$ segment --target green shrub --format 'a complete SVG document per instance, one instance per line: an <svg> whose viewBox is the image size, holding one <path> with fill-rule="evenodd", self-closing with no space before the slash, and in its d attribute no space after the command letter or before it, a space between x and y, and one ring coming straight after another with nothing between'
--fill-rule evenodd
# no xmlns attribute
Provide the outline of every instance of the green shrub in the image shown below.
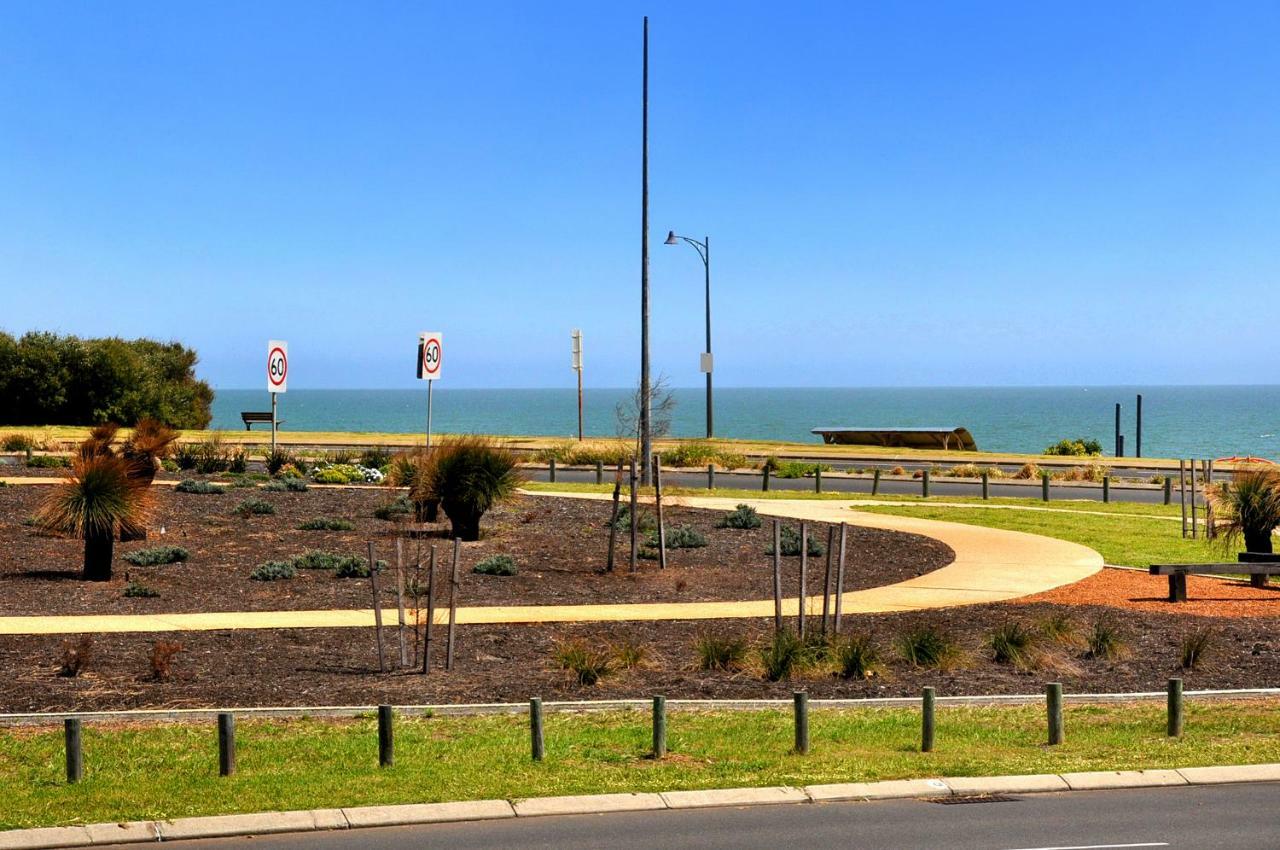
<svg viewBox="0 0 1280 850"><path fill-rule="evenodd" d="M317 483L338 485L358 483L365 483L366 477L363 468L350 464L333 464L328 466L316 467L311 474L312 480Z"/></svg>
<svg viewBox="0 0 1280 850"><path fill-rule="evenodd" d="M1196 670L1213 650L1215 643L1215 635L1212 629L1202 628L1189 633L1182 641L1180 652L1180 666L1185 670Z"/></svg>
<svg viewBox="0 0 1280 850"><path fill-rule="evenodd" d="M271 515L275 513L275 507L270 503L260 499L250 498L242 501L235 507L235 512L243 517L247 517L253 515Z"/></svg>
<svg viewBox="0 0 1280 850"><path fill-rule="evenodd" d="M665 529L666 549L702 548L708 545L707 539L695 529L689 526L676 526ZM659 546L658 534L656 530L649 534L645 541L647 547L654 548Z"/></svg>
<svg viewBox="0 0 1280 850"><path fill-rule="evenodd" d="M374 509L373 516L378 519L390 521L404 520L413 514L413 506L408 496L402 495L391 502Z"/></svg>
<svg viewBox="0 0 1280 850"><path fill-rule="evenodd" d="M945 668L957 660L959 656L959 648L952 637L934 626L918 626L898 635L896 642L900 655L909 663L916 667Z"/></svg>
<svg viewBox="0 0 1280 850"><path fill-rule="evenodd" d="M567 441L538 450L532 454L532 461L539 463L547 463L553 459L559 464L570 465L595 465L598 461L609 467L616 467L619 462L626 465L634 454L634 447L627 442L582 444L576 441Z"/></svg>
<svg viewBox="0 0 1280 850"><path fill-rule="evenodd" d="M637 513L637 527L640 532L649 532L656 528L656 520L653 514L649 510L642 508ZM630 508L629 504L621 504L614 526L618 531L629 531L631 518ZM605 521L605 527L609 527L609 522Z"/></svg>
<svg viewBox="0 0 1280 850"><path fill-rule="evenodd" d="M580 641L572 641L558 646L554 653L554 659L560 667L573 673L580 685L591 686L612 672L614 660L611 653L603 649L592 647Z"/></svg>
<svg viewBox="0 0 1280 850"><path fill-rule="evenodd" d="M208 481L192 479L182 479L175 487L175 491L180 493L195 494L217 494L224 493L227 488L220 486Z"/></svg>
<svg viewBox="0 0 1280 850"><path fill-rule="evenodd" d="M618 666L622 669L630 670L638 668L646 659L648 655L648 648L632 639L625 639L611 646L613 656Z"/></svg>
<svg viewBox="0 0 1280 850"><path fill-rule="evenodd" d="M739 637L723 637L712 635L703 635L698 638L695 645L700 670L733 670L740 669L747 655L749 647L746 639Z"/></svg>
<svg viewBox="0 0 1280 850"><path fill-rule="evenodd" d="M739 504L734 511L727 513L717 521L716 526L722 528L745 530L760 528L762 522L756 510L747 504Z"/></svg>
<svg viewBox="0 0 1280 850"><path fill-rule="evenodd" d="M273 480L263 485L263 490L269 492L306 492L308 489L308 484L304 479L294 476L289 476Z"/></svg>
<svg viewBox="0 0 1280 850"><path fill-rule="evenodd" d="M350 531L355 529L354 523L345 519L336 519L320 517L304 521L299 527L300 530L312 531Z"/></svg>
<svg viewBox="0 0 1280 850"><path fill-rule="evenodd" d="M845 639L837 641L834 648L838 674L841 678L865 680L878 675L883 668L878 647L869 634L854 634Z"/></svg>
<svg viewBox="0 0 1280 850"><path fill-rule="evenodd" d="M339 560L335 568L335 577L345 579L349 578L358 579L370 577L368 562L364 559L354 556L348 556ZM376 567L379 572L383 572L387 567L387 562L380 559L376 561Z"/></svg>
<svg viewBox="0 0 1280 850"><path fill-rule="evenodd" d="M291 579L296 576L296 569L291 563L277 561L269 561L258 566L249 576L250 580L266 582Z"/></svg>
<svg viewBox="0 0 1280 850"><path fill-rule="evenodd" d="M353 556L336 554L320 550L309 550L290 559L291 565L298 569L325 570L336 570L340 564L349 559L357 563L362 563L360 559Z"/></svg>
<svg viewBox="0 0 1280 850"><path fill-rule="evenodd" d="M681 443L662 452L661 457L664 466L681 467L705 467L713 464L718 467L726 469L738 469L747 467L749 463L745 455L727 450L704 442L692 441Z"/></svg>
<svg viewBox="0 0 1280 850"><path fill-rule="evenodd" d="M782 556L800 556L801 550L800 532L795 528L783 525L780 530L781 552ZM822 556L825 552L825 545L819 540L817 535L810 531L807 538L807 548L809 556ZM771 541L766 550L766 554L773 555L773 545Z"/></svg>
<svg viewBox="0 0 1280 850"><path fill-rule="evenodd" d="M359 457L359 462L361 466L369 468L382 469L388 466L391 462L392 454L388 448L384 447L372 447L364 450Z"/></svg>
<svg viewBox="0 0 1280 850"><path fill-rule="evenodd" d="M481 517L495 505L513 496L522 478L515 453L483 437L460 437L447 440L431 453L432 462L424 471L427 481L423 482L421 501L427 497L438 499L452 526L451 537L465 541L479 540Z"/></svg>
<svg viewBox="0 0 1280 850"><path fill-rule="evenodd" d="M29 435L21 433L8 433L0 441L0 450L8 452L30 452L40 448L41 443Z"/></svg>
<svg viewBox="0 0 1280 850"><path fill-rule="evenodd" d="M64 468L69 466L69 462L67 458L59 455L30 455L25 460L25 465L30 468Z"/></svg>
<svg viewBox="0 0 1280 850"><path fill-rule="evenodd" d="M158 598L161 594L156 590L135 581L128 581L121 595L127 598Z"/></svg>
<svg viewBox="0 0 1280 850"><path fill-rule="evenodd" d="M788 679L807 663L807 648L804 641L794 633L788 630L782 630L775 633L771 641L760 650L760 659L763 670L763 675L766 680L775 682Z"/></svg>
<svg viewBox="0 0 1280 850"><path fill-rule="evenodd" d="M1088 657L1101 660L1115 660L1124 656L1127 651L1127 643L1117 626L1106 617L1096 620L1087 636Z"/></svg>
<svg viewBox="0 0 1280 850"><path fill-rule="evenodd" d="M189 557L188 549L176 546L157 546L138 550L124 554L121 559L135 566L156 566L188 561Z"/></svg>
<svg viewBox="0 0 1280 850"><path fill-rule="evenodd" d="M1020 669L1031 669L1035 667L1036 651L1038 636L1036 632L1021 623L1014 621L999 625L991 634L989 640L993 658L997 663L1011 664Z"/></svg>
<svg viewBox="0 0 1280 850"><path fill-rule="evenodd" d="M264 457L265 466L268 473L273 476L278 474L285 466L292 466L301 472L306 466L305 462L286 449L278 447L274 450L268 451Z"/></svg>
<svg viewBox="0 0 1280 850"><path fill-rule="evenodd" d="M472 572L477 574L499 576L513 576L517 574L517 566L513 558L505 554L498 554L483 559L473 567Z"/></svg>
<svg viewBox="0 0 1280 850"><path fill-rule="evenodd" d="M1077 438L1073 439L1063 439L1058 442L1047 447L1044 452L1045 455L1060 456L1082 456L1101 455L1102 447L1098 440L1086 438Z"/></svg>
<svg viewBox="0 0 1280 850"><path fill-rule="evenodd" d="M1080 627L1070 615L1063 613L1058 613L1043 619L1038 623L1039 630L1046 638L1058 644L1066 646L1078 646L1083 643L1080 633Z"/></svg>
<svg viewBox="0 0 1280 850"><path fill-rule="evenodd" d="M831 471L831 466L827 464L813 463L808 463L797 461L778 461L773 458L775 462L770 472L777 478L794 479L814 476L818 470L826 472Z"/></svg>
<svg viewBox="0 0 1280 850"><path fill-rule="evenodd" d="M228 466L228 472L236 474L242 474L246 472L248 460L247 454L244 449L237 449L230 454Z"/></svg>

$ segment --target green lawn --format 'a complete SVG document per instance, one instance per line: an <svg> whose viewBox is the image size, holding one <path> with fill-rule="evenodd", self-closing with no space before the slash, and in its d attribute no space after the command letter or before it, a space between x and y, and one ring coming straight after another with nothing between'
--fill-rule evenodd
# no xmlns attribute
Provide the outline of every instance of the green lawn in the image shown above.
<svg viewBox="0 0 1280 850"><path fill-rule="evenodd" d="M1052 750L1044 745L1044 707L939 708L936 752L918 754L919 715L914 709L812 709L812 753L804 757L790 753L792 726L789 712L670 712L670 758L658 762L646 757L650 736L647 711L547 715L547 760L531 763L524 716L441 717L398 720L395 768L377 768L375 723L370 719L337 722L317 720L242 721L239 725L239 774L230 779L217 778L214 724L85 728L85 781L71 787L63 783L61 730L8 729L0 733L0 828L164 818L234 812L568 794L834 782L948 775L979 775L1280 762L1274 703L1254 702L1188 704L1185 738L1165 738L1163 704L1067 706L1067 743Z"/></svg>

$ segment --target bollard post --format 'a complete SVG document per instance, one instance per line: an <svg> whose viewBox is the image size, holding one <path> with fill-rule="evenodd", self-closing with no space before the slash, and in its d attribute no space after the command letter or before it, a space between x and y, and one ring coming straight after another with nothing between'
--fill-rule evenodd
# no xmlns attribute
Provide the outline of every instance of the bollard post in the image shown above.
<svg viewBox="0 0 1280 850"><path fill-rule="evenodd" d="M596 462L596 479L595 483L600 486L603 482L603 460L599 459Z"/></svg>
<svg viewBox="0 0 1280 850"><path fill-rule="evenodd" d="M878 495L881 476L881 469L877 466L873 472L871 495L874 496Z"/></svg>
<svg viewBox="0 0 1280 850"><path fill-rule="evenodd" d="M780 633L783 627L781 562L781 544L780 521L775 519L773 523L773 581L775 633Z"/></svg>
<svg viewBox="0 0 1280 850"><path fill-rule="evenodd" d="M924 498L928 498L930 494L930 483L931 473L930 469L926 468L922 471L922 495Z"/></svg>
<svg viewBox="0 0 1280 850"><path fill-rule="evenodd" d="M1046 472L1042 474L1041 480L1042 486L1042 501L1049 502L1050 498L1050 474Z"/></svg>
<svg viewBox="0 0 1280 850"><path fill-rule="evenodd" d="M556 483L556 459L552 456L549 460L549 483Z"/></svg>
<svg viewBox="0 0 1280 850"><path fill-rule="evenodd" d="M1104 475L1102 481L1102 500L1105 504L1110 502L1110 475Z"/></svg>
<svg viewBox="0 0 1280 850"><path fill-rule="evenodd" d="M762 491L767 492L770 488L770 467L766 464L763 469L762 480Z"/></svg>
<svg viewBox="0 0 1280 850"><path fill-rule="evenodd" d="M810 749L808 706L808 696L806 692L794 692L793 696L794 708L795 734L794 751L800 755L808 754Z"/></svg>
<svg viewBox="0 0 1280 850"><path fill-rule="evenodd" d="M808 530L806 521L800 521L799 543L800 548L799 590L798 599L797 630L798 636L803 639L806 633L807 605L807 578L808 556Z"/></svg>
<svg viewBox="0 0 1280 850"><path fill-rule="evenodd" d="M1181 737L1183 733L1183 682L1181 678L1170 678L1168 682L1167 707L1167 736L1172 737Z"/></svg>
<svg viewBox="0 0 1280 850"><path fill-rule="evenodd" d="M383 768L394 766L394 746L393 713L392 706L384 704L378 706L377 712L378 722L378 740L379 766Z"/></svg>
<svg viewBox="0 0 1280 850"><path fill-rule="evenodd" d="M932 752L934 748L935 736L935 688L925 686L922 690L922 735L921 752Z"/></svg>
<svg viewBox="0 0 1280 850"><path fill-rule="evenodd" d="M219 768L219 776L225 777L233 775L236 769L236 751L234 714L227 712L220 712L217 717Z"/></svg>
<svg viewBox="0 0 1280 850"><path fill-rule="evenodd" d="M659 695L653 697L652 706L652 721L653 755L654 759L661 759L667 754L667 731L666 700L664 696Z"/></svg>
<svg viewBox="0 0 1280 850"><path fill-rule="evenodd" d="M988 471L983 471L981 475L982 493L982 500L988 500L990 496L989 490L990 474Z"/></svg>
<svg viewBox="0 0 1280 850"><path fill-rule="evenodd" d="M1058 745L1064 742L1064 728L1062 695L1062 685L1058 683L1051 683L1046 686L1046 698L1048 729L1048 745Z"/></svg>
<svg viewBox="0 0 1280 850"><path fill-rule="evenodd" d="M715 464L708 464L707 471L707 489L712 491L715 487Z"/></svg>
<svg viewBox="0 0 1280 850"><path fill-rule="evenodd" d="M544 736L542 702L541 698L531 698L529 705L531 740L531 753L533 761L543 761L545 754L545 741Z"/></svg>
<svg viewBox="0 0 1280 850"><path fill-rule="evenodd" d="M820 464L816 464L815 467L815 493L822 493L822 472Z"/></svg>
<svg viewBox="0 0 1280 850"><path fill-rule="evenodd" d="M65 718L64 723L64 731L66 778L68 783L78 783L83 777L82 728L82 721L78 718Z"/></svg>
<svg viewBox="0 0 1280 850"><path fill-rule="evenodd" d="M1163 504L1167 506L1171 504L1172 492L1172 479L1170 475L1165 475L1163 485Z"/></svg>

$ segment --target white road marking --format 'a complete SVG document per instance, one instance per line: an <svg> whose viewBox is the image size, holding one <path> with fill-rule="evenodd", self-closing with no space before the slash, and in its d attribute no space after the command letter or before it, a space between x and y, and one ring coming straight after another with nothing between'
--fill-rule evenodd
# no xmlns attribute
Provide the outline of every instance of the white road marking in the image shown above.
<svg viewBox="0 0 1280 850"><path fill-rule="evenodd" d="M1104 844L1024 848L1016 848L1016 850L1116 850L1123 848L1165 847L1170 846L1167 842L1148 842L1144 843Z"/></svg>

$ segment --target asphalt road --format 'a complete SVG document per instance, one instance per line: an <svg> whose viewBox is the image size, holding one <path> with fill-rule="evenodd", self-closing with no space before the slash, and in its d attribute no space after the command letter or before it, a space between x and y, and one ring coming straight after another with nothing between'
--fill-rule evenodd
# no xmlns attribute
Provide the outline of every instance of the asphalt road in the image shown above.
<svg viewBox="0 0 1280 850"><path fill-rule="evenodd" d="M981 483L933 476L930 483L930 497L942 499L961 496L981 497ZM990 496L1041 499L1041 486L1039 482L1012 483L993 479L990 483ZM1155 487L1133 488L1112 485L1109 496L1115 501L1159 504L1163 502L1163 490ZM822 479L823 492L849 493L853 496L870 494L873 479L827 476ZM1067 484L1050 484L1050 499L1086 499L1102 501L1102 485ZM716 472L716 487L758 491L761 487L761 477L759 473ZM668 486L705 488L707 484L706 472L663 471L663 483ZM922 484L919 479L906 480L882 478L878 492L882 495L922 495ZM770 488L774 491L793 490L811 492L816 488L813 477L793 479L770 477ZM595 483L595 470L568 469L557 469L557 482ZM525 473L534 481L548 481L547 469L526 469ZM614 471L605 469L604 482L612 482ZM1172 495L1173 504L1178 504L1179 494L1175 488Z"/></svg>
<svg viewBox="0 0 1280 850"><path fill-rule="evenodd" d="M946 804L916 800L822 804L810 804L538 818L259 837L251 845L259 850L327 850L332 847L390 850L519 848L523 850L654 850L658 848L706 848L710 850L764 850L791 846L799 848L941 848L952 850L1048 850L1157 847L1227 850L1280 847L1280 784L1251 784L1014 796L1005 802ZM244 838L173 843L184 850L245 847Z"/></svg>

